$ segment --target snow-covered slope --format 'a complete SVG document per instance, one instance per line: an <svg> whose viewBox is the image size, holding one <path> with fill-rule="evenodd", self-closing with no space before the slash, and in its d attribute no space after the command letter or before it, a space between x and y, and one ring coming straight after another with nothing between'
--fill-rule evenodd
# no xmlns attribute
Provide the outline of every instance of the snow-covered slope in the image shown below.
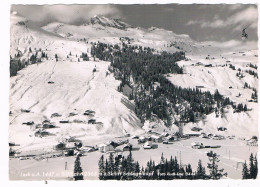
<svg viewBox="0 0 260 187"><path fill-rule="evenodd" d="M120 136L129 133L139 134L143 132L140 121L136 116L134 112L134 104L125 96L116 90L120 83L108 71L109 62L97 61L77 61L82 52L89 53L91 45L71 40L67 40L61 37L38 28L31 27L29 22L16 15L12 15L11 20L11 48L10 53L13 57L19 51L23 54L23 58L29 58L32 53L34 53L40 49L48 54L48 60L44 59L42 63L33 64L19 71L18 75L10 78L10 110L12 113L10 116L9 139L20 144L28 149L47 146L51 147L68 136L75 136L82 140L99 139L110 137ZM33 120L35 124L40 124L47 118L50 122L58 127L46 131L56 135L43 138L33 137L36 130L22 124ZM92 110L96 113L92 116L87 116L82 114L87 110ZM88 124L88 119L95 119L98 124ZM59 113L61 117L50 118L53 113ZM21 109L31 110L29 113L22 112ZM59 121L68 121L71 123L63 124ZM74 116L69 117L69 113L74 113ZM55 60L55 53L58 57L58 61ZM33 52L28 52L30 47ZM92 71L96 68L96 72ZM51 80L52 84L48 84Z"/></svg>
<svg viewBox="0 0 260 187"><path fill-rule="evenodd" d="M204 86L203 90L214 92L216 88L225 96L238 103L247 104L252 111L234 114L232 110L227 110L224 118L216 118L214 114L209 115L206 119L196 124L187 124L184 130L188 132L192 126L197 125L203 127L204 131L215 133L218 126L227 126L229 134L252 135L257 134L257 114L258 110L257 103L248 103L253 90L242 88L246 81L252 87L257 88L258 79L244 72L245 77L241 79L235 76L237 72L224 65L228 61L243 71L247 69L246 65L250 63L257 64L256 51L248 51L244 54L223 53L219 48L194 41L186 35L178 35L170 31L153 27L149 29L135 28L119 20L109 19L102 16L97 16L91 19L89 23L78 26L61 23L51 23L41 28L29 21L17 15L11 15L11 40L10 55L13 56L19 52L22 54L22 59L27 59L34 53L40 49L48 54L48 60L44 59L42 63L31 65L18 72L18 75L10 78L10 116L10 141L14 141L29 149L33 147L52 146L59 141L68 136L75 136L85 141L100 140L105 137L120 136L127 133L136 134L143 132L142 125L134 112L134 103L117 91L119 83L108 71L109 62L99 61L84 61L78 59L82 52L90 54L91 42L102 42L114 44L121 44L120 38L124 38L131 45L140 45L154 48L159 51L174 52L180 50L185 50L190 61L181 61L178 65L184 65L185 75L172 75L168 77L173 83L182 87L189 87ZM33 121L37 124L47 119L59 127L47 131L56 135L43 138L33 137L36 130L21 124L24 122ZM82 114L87 110L95 110L95 115L91 117ZM213 67L195 66L197 62L214 65ZM94 118L99 124L88 124L88 120ZM51 118L52 113L59 113L62 117ZM61 120L72 122L67 124L60 124ZM29 113L21 112L21 109L29 109ZM210 60L204 59L210 54ZM55 60L55 53L58 57L58 61ZM77 114L69 117L69 113ZM54 84L47 84L50 80ZM149 127L146 121L145 128ZM175 125L172 129L177 130ZM97 71L93 72L94 67ZM240 92L241 96L237 97Z"/></svg>
<svg viewBox="0 0 260 187"><path fill-rule="evenodd" d="M228 97L237 104L239 103L246 104L250 111L239 113L233 113L233 109L226 110L223 118L220 117L216 118L215 113L209 115L205 121L201 121L196 124L188 124L185 128L188 132L192 127L197 125L202 128L207 132L218 133L220 132L216 132L217 127L223 126L228 128L226 133L249 137L250 136L258 134L258 103L250 102L253 91L252 88L256 88L258 91L258 79L252 75L248 74L245 70L251 70L257 72L257 70L249 67L250 63L254 65L258 64L257 50L249 50L247 51L242 51L228 52L221 55L216 55L212 54L208 56L204 55L192 56L190 61L182 61L178 62L179 65L184 67L184 74L172 75L168 76L168 78L173 84L187 88L194 88L198 87L203 91L210 91L213 95L217 88L219 92L226 97ZM243 78L236 76L240 68ZM252 89L244 88L245 83L249 84ZM229 65L235 66L235 70L230 68ZM211 63L212 67L205 67L205 65L210 65ZM210 59L205 59L207 57Z"/></svg>

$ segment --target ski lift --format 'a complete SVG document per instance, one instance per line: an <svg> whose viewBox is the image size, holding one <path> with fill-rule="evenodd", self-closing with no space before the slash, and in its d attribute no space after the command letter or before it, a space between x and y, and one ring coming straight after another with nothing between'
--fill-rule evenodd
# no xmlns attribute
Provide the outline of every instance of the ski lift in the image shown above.
<svg viewBox="0 0 260 187"><path fill-rule="evenodd" d="M244 40L248 38L248 34L245 32L246 28L245 27L242 31L242 39Z"/></svg>

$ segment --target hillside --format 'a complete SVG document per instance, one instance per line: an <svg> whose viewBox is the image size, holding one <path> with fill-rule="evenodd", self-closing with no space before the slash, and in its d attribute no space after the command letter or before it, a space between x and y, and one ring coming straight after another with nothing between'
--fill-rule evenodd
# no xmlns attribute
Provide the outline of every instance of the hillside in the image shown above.
<svg viewBox="0 0 260 187"><path fill-rule="evenodd" d="M111 62L91 58L91 43L99 42L122 45L123 42L131 46L153 47L155 55L163 51L171 53L181 51L186 52L188 61L178 61L179 66L183 68L185 74L169 74L164 76L174 84L183 88L196 88L196 86L203 86L200 90L213 92L217 89L223 95L236 103L246 104L250 110L246 112L234 113L231 108L226 110L224 118L216 118L214 113L208 115L206 119L195 123L188 123L184 128L184 132L190 132L191 127L196 126L202 127L205 132L219 133L216 128L225 125L228 129L227 134L234 134L245 137L257 134L257 118L258 108L257 103L249 102L253 92L252 88L258 89L258 79L245 72L249 63L256 65L258 59L254 50L243 53L236 51L227 51L223 52L217 47L194 41L188 35L179 35L167 30L156 28L145 29L141 28L135 28L119 20L109 19L102 16L96 16L88 23L79 26L60 23L51 23L42 27L38 27L34 23L16 15L11 14L11 41L10 54L13 58L17 53L21 54L20 59L28 60L34 53L38 57L43 52L47 53L48 58L42 58L41 61L28 66L19 71L17 75L10 78L10 116L9 137L10 141L18 142L26 149L35 148L45 146L49 147L69 136L74 136L84 141L94 142L106 138L131 134L140 134L144 132L143 125L135 113L135 103L122 93L117 91L120 81L115 79L114 74L107 71ZM21 124L32 121L38 124L47 119L58 127L48 130L53 135L46 138L33 137L36 130ZM146 130L155 124L157 131L168 130L177 130L175 124L170 128L166 128L161 121L155 122L146 121L144 126ZM95 115L91 117L82 114L87 110L95 111ZM85 61L79 56L85 53L90 57L90 61ZM241 79L236 76L240 67L245 77ZM89 119L96 119L97 124L88 124ZM236 71L230 68L224 64L231 64L236 67ZM245 82L250 85L251 89L243 89ZM50 117L55 113L59 113L60 117ZM205 67L205 64L212 64L214 67ZM70 121L61 125L60 121ZM20 109L29 110L28 114ZM199 66L194 65L198 62L202 62ZM210 60L204 59L210 55ZM240 92L241 96L237 97Z"/></svg>

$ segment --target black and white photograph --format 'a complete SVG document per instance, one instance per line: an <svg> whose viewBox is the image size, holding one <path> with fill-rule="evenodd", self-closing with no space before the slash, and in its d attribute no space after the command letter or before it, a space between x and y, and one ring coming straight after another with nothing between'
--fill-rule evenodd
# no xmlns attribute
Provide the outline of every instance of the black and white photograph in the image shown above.
<svg viewBox="0 0 260 187"><path fill-rule="evenodd" d="M109 181L162 180L205 180L210 181L232 179L258 179L258 83L258 5L253 3L243 4L180 4L176 3L158 4L122 4L118 3L111 4L10 4L10 29L9 64L8 71L9 96L8 123L1 124L8 127L8 176L10 181L60 181L103 180Z"/></svg>

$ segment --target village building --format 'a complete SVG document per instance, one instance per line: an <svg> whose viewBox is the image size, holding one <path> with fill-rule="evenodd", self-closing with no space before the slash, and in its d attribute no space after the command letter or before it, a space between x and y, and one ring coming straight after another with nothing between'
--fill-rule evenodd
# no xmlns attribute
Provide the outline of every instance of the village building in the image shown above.
<svg viewBox="0 0 260 187"><path fill-rule="evenodd" d="M43 130L44 129L55 128L55 126L51 124L46 124L48 123L42 125Z"/></svg>
<svg viewBox="0 0 260 187"><path fill-rule="evenodd" d="M251 139L247 141L247 145L250 146L258 146L258 141L255 139Z"/></svg>
<svg viewBox="0 0 260 187"><path fill-rule="evenodd" d="M140 138L139 136L138 143L145 143L147 140L147 138L143 136L141 136Z"/></svg>
<svg viewBox="0 0 260 187"><path fill-rule="evenodd" d="M68 149L64 151L64 156L74 156L74 149Z"/></svg>
<svg viewBox="0 0 260 187"><path fill-rule="evenodd" d="M152 147L152 142L148 141L146 142L145 143L143 146L144 149L151 149Z"/></svg>
<svg viewBox="0 0 260 187"><path fill-rule="evenodd" d="M220 131L226 131L228 129L225 127L218 127L217 130Z"/></svg>
<svg viewBox="0 0 260 187"><path fill-rule="evenodd" d="M108 144L101 144L98 146L98 150L103 153L109 152L110 151L114 151L114 147L112 145Z"/></svg>
<svg viewBox="0 0 260 187"><path fill-rule="evenodd" d="M58 113L53 113L51 116L51 118L56 117L60 117L63 116Z"/></svg>
<svg viewBox="0 0 260 187"><path fill-rule="evenodd" d="M21 124L32 126L30 125L34 125L34 121L28 121L30 122L25 122Z"/></svg>
<svg viewBox="0 0 260 187"><path fill-rule="evenodd" d="M195 149L200 149L204 147L203 144L204 143L198 142L194 142L192 143L191 144L192 148Z"/></svg>
<svg viewBox="0 0 260 187"><path fill-rule="evenodd" d="M129 143L127 144L123 147L123 151L132 151L132 146L133 148L132 144Z"/></svg>
<svg viewBox="0 0 260 187"><path fill-rule="evenodd" d="M188 137L198 137L202 134L200 133L196 133L195 132L186 134L184 134Z"/></svg>
<svg viewBox="0 0 260 187"><path fill-rule="evenodd" d="M42 137L50 135L50 133L46 131L39 130L35 132L35 137Z"/></svg>
<svg viewBox="0 0 260 187"><path fill-rule="evenodd" d="M151 135L151 140L157 143L161 143L163 141L162 138L162 137L154 135Z"/></svg>
<svg viewBox="0 0 260 187"><path fill-rule="evenodd" d="M61 142L56 145L54 147L55 150L64 150L66 148L66 144Z"/></svg>
<svg viewBox="0 0 260 187"><path fill-rule="evenodd" d="M96 122L96 120L94 119L90 119L89 121L88 119L88 124L95 124Z"/></svg>

